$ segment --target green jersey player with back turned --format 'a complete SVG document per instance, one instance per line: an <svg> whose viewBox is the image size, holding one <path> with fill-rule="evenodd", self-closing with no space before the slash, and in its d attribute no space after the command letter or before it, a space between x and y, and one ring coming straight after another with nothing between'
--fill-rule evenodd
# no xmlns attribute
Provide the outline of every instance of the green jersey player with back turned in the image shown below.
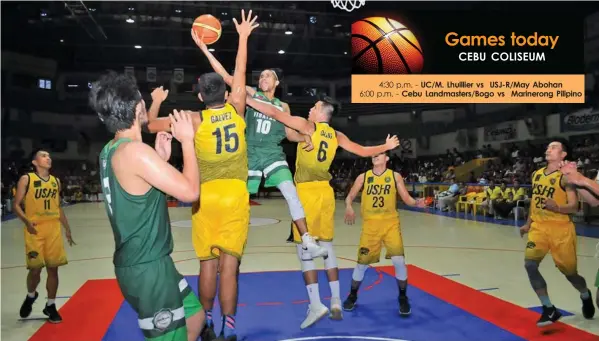
<svg viewBox="0 0 599 341"><path fill-rule="evenodd" d="M323 257L327 256L327 250L319 245L308 233L304 210L298 196L286 158L280 143L286 138L294 142L307 142L308 138L248 106L245 115L247 129L246 134L248 158L248 189L251 194L257 194L262 177L265 176L265 187L277 187L286 199L293 222L297 225L299 231L302 236L302 245L305 251L311 254L313 258ZM257 99L269 102L285 112L290 113L289 106L274 96L276 88L279 84L279 76L275 70L269 69L261 71L258 88L247 87L247 94ZM232 82L232 76L227 72L219 61L209 52L207 47L192 29L191 33L195 42L208 59L215 72L221 75L229 87Z"/></svg>
<svg viewBox="0 0 599 341"><path fill-rule="evenodd" d="M200 190L200 176L194 150L194 133L191 119L188 114L175 112L171 117L171 123L175 138L181 142L184 165L182 174L167 162L171 154L171 135L167 133L158 133L154 149L142 142L142 127L147 124L148 118L143 99L133 78L111 72L92 84L89 96L90 105L110 132L115 134L113 139L106 144L100 155L100 175L107 215L114 234L115 248L113 260L117 282L124 297L138 315L138 324L146 340L159 341L195 341L199 337L205 318L202 306L186 280L177 270L171 257L173 241L166 197L167 193L184 202L190 202L198 199Z"/></svg>

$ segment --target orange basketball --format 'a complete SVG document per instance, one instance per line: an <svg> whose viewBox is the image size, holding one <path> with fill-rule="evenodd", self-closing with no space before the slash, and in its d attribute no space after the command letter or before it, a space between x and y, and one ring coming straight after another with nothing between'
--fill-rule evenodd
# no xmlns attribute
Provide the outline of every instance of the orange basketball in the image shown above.
<svg viewBox="0 0 599 341"><path fill-rule="evenodd" d="M382 74L405 74L420 73L423 67L424 61L422 49L414 34L406 27L402 24L390 18L378 17L369 17L354 22L351 29L352 53L354 65L363 70L369 73Z"/></svg>
<svg viewBox="0 0 599 341"><path fill-rule="evenodd" d="M215 43L221 37L222 28L220 20L213 16L208 14L199 16L195 19L192 27L198 37L203 38L203 42L207 45Z"/></svg>

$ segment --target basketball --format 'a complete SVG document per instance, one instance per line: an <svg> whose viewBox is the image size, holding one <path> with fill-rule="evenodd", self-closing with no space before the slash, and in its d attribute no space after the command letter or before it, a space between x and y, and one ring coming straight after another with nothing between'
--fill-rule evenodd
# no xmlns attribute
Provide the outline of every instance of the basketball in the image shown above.
<svg viewBox="0 0 599 341"><path fill-rule="evenodd" d="M352 54L354 66L358 67L368 73L383 74L409 74L420 73L423 67L424 61L422 49L415 35L405 26L399 22L390 18L378 17L369 17L353 22L351 29Z"/></svg>
<svg viewBox="0 0 599 341"><path fill-rule="evenodd" d="M199 38L203 37L203 41L206 45L210 45L214 43L219 40L222 31L222 27L219 19L209 14L205 14L200 16L195 19L192 27L195 32Z"/></svg>

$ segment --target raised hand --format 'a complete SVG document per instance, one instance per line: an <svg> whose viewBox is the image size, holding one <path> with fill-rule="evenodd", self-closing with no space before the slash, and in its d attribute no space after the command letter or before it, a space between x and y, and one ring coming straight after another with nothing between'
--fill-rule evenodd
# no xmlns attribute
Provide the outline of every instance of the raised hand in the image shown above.
<svg viewBox="0 0 599 341"><path fill-rule="evenodd" d="M259 26L259 24L254 22L259 18L256 16L252 18L252 10L249 11L247 17L245 16L245 12L242 8L241 15L241 22L238 22L236 18L233 18L233 21L236 27L237 31L240 36L249 36L253 30Z"/></svg>
<svg viewBox="0 0 599 341"><path fill-rule="evenodd" d="M164 161L168 161L170 159L172 148L172 135L166 132L158 132L156 137L155 144L155 150Z"/></svg>
<svg viewBox="0 0 599 341"><path fill-rule="evenodd" d="M175 109L169 116L171 123L171 132L173 137L182 143L187 142L193 142L194 134L193 123L190 115L187 111L179 112Z"/></svg>
<svg viewBox="0 0 599 341"><path fill-rule="evenodd" d="M204 53L209 53L207 45L203 42L203 36L201 37L199 37L194 29L191 29L191 34L192 38L196 44Z"/></svg>
<svg viewBox="0 0 599 341"><path fill-rule="evenodd" d="M388 134L385 145L386 145L388 150L390 150L394 149L399 146L400 143L398 138L396 135L390 136L390 134Z"/></svg>
<svg viewBox="0 0 599 341"><path fill-rule="evenodd" d="M164 102L168 96L169 90L164 90L162 85L152 91L151 96L151 97L153 101L157 101Z"/></svg>

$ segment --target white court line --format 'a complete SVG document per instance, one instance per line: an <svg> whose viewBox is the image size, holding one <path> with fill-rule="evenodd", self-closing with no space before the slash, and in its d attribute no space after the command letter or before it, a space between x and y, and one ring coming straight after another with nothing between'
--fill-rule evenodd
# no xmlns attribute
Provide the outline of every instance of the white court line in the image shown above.
<svg viewBox="0 0 599 341"><path fill-rule="evenodd" d="M299 341L322 340L326 340L347 339L361 340L382 341L409 341L411 340L397 339L385 338L379 337L357 336L315 336L313 337L307 337L290 339L280 340L281 341Z"/></svg>

